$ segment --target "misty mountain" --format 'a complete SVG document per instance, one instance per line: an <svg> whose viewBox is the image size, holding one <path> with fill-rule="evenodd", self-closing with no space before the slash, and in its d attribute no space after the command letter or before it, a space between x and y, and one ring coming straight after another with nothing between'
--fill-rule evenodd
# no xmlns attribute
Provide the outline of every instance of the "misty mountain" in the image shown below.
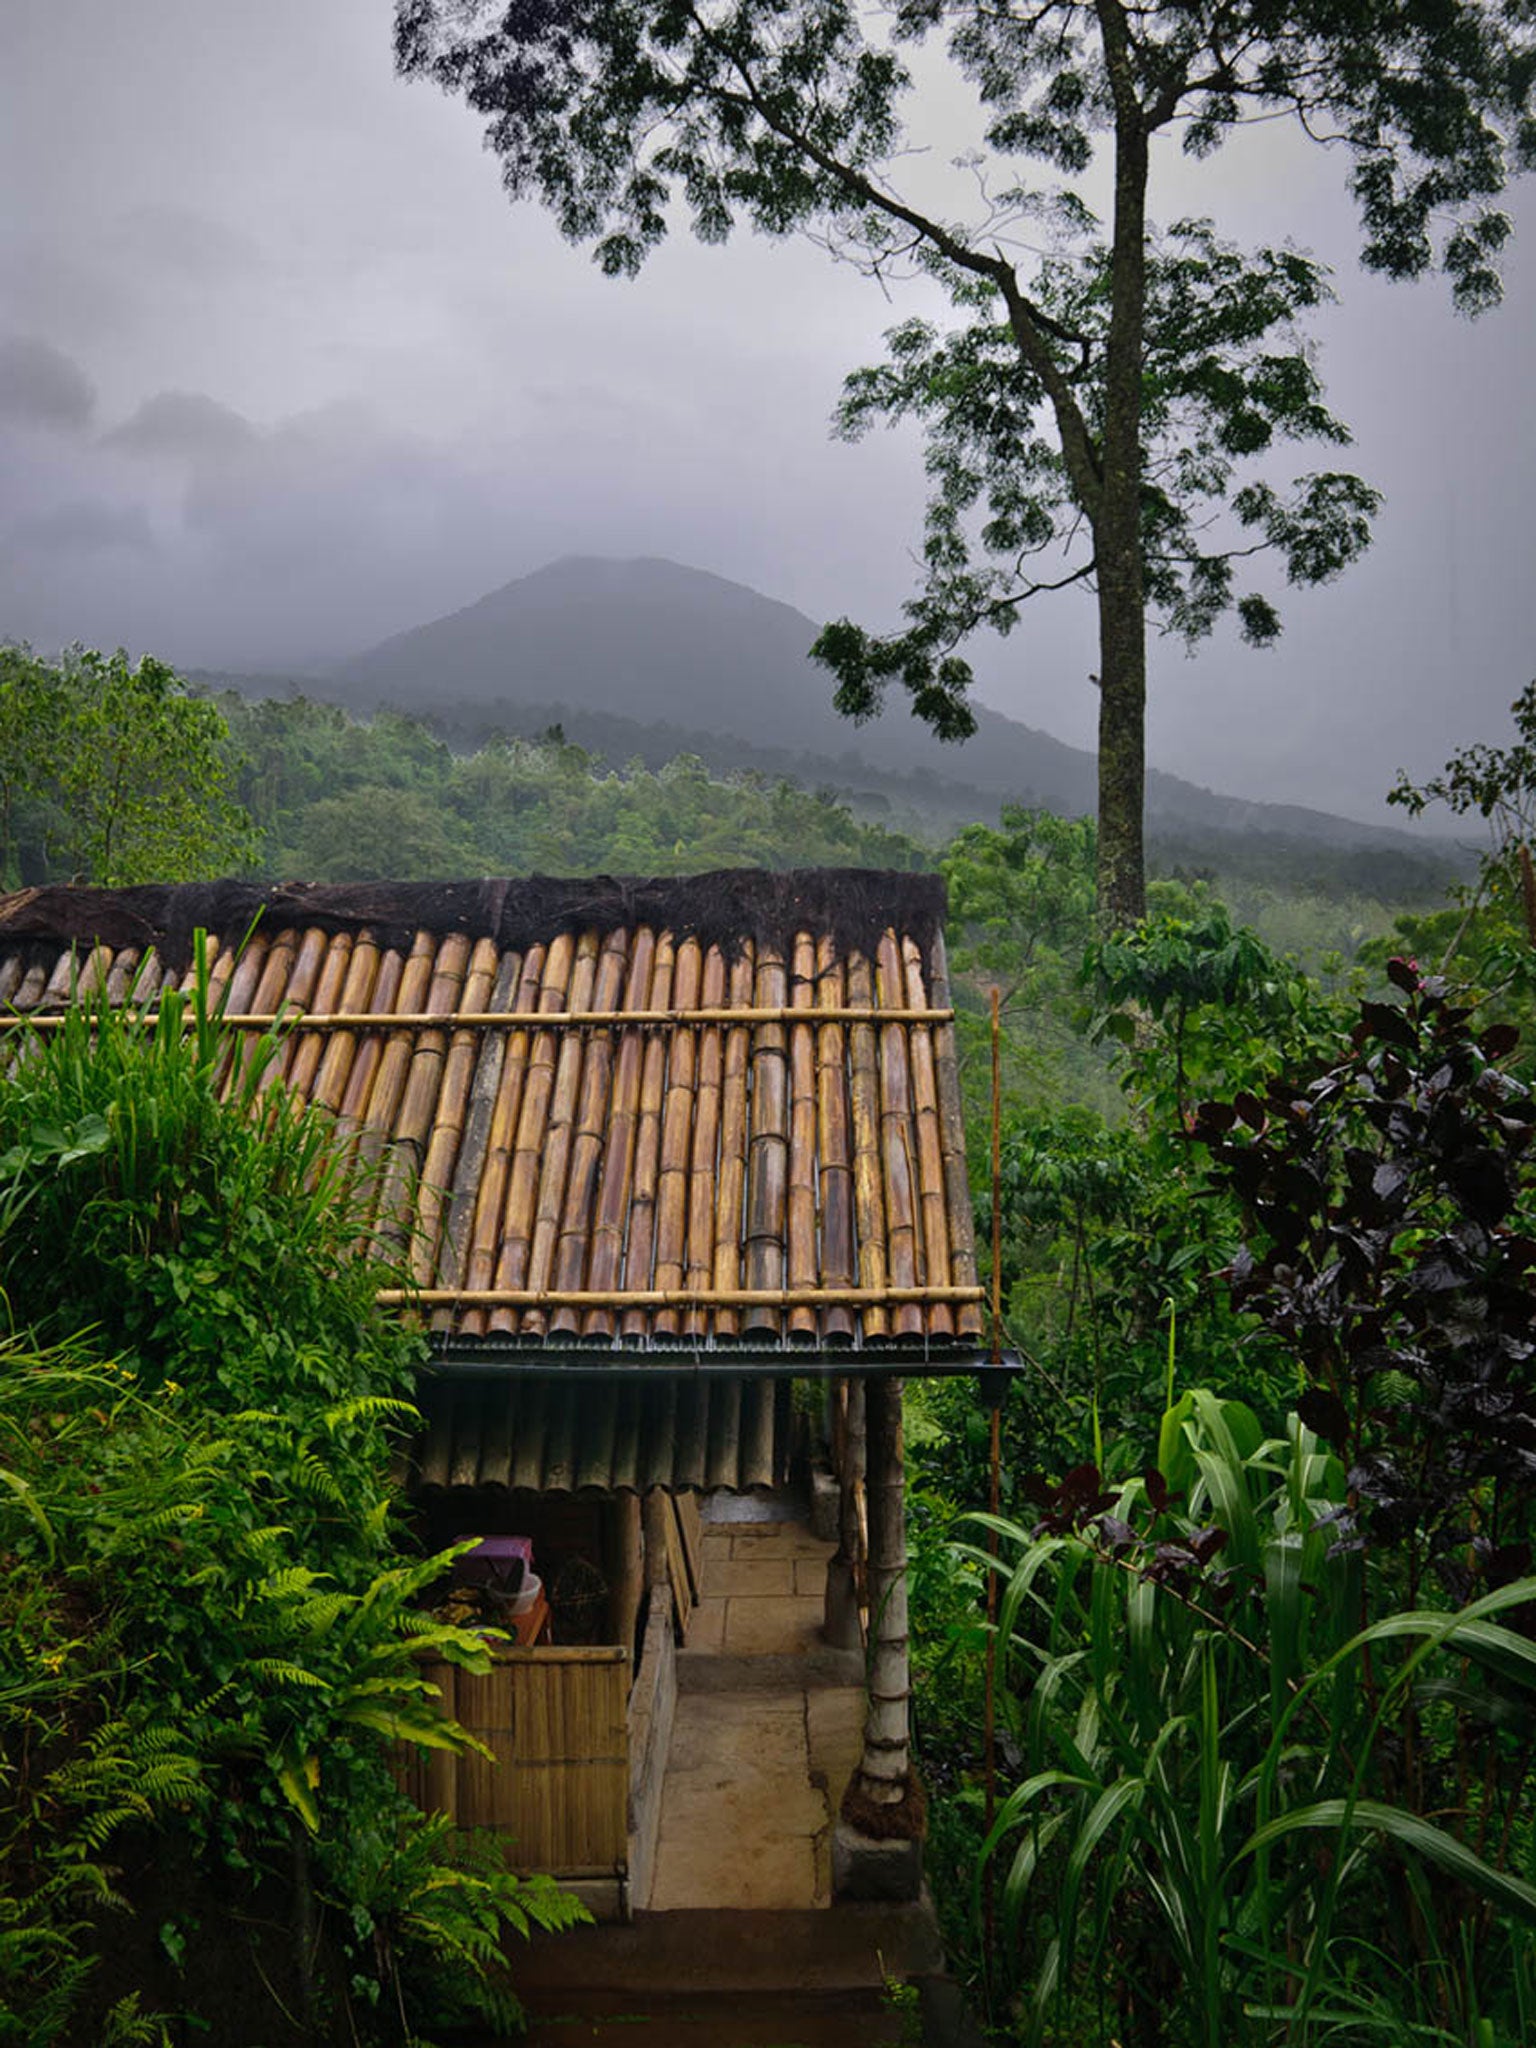
<svg viewBox="0 0 1536 2048"><path fill-rule="evenodd" d="M430 717L453 738L471 743L498 725L525 732L559 720L569 737L617 762L636 754L653 766L679 750L697 752L714 768L740 766L840 790L948 830L1013 801L1071 815L1093 810L1096 791L1095 757L977 703L977 735L959 746L942 743L906 713L904 695L893 687L886 716L856 728L833 711L831 677L806 657L819 626L796 609L722 577L664 560L567 557L495 591L464 609L393 637L335 669L324 692L360 711L388 704ZM1361 869L1398 862L1435 887L1455 855L1399 832L1307 809L1227 797L1154 769L1147 776L1148 835L1168 860L1226 859L1241 842L1251 861L1263 846L1294 856L1308 849L1361 856Z"/></svg>

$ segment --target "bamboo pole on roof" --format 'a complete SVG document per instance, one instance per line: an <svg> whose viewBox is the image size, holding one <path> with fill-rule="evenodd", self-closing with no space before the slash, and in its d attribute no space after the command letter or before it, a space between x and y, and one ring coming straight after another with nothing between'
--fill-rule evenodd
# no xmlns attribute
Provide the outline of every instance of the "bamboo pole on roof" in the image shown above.
<svg viewBox="0 0 1536 2048"><path fill-rule="evenodd" d="M745 1025L726 1029L724 1040L718 1178L715 1212L713 1274L716 1290L736 1289L741 1283L746 1171L748 1074L751 1031ZM754 948L749 940L730 968L729 1002L736 1007L750 1003L755 974ZM741 1332L741 1317L732 1309L717 1310L713 1330L717 1340L733 1341Z"/></svg>
<svg viewBox="0 0 1536 2048"><path fill-rule="evenodd" d="M887 1285L884 1177L881 1159L880 1090L876 1034L872 1024L855 1024L849 1031L850 1118L853 1148L853 1184L860 1287L877 1291ZM853 952L846 967L850 1003L873 1003L873 972L866 956ZM880 1343L890 1334L890 1317L883 1308L869 1307L861 1317L864 1339Z"/></svg>
<svg viewBox="0 0 1536 2048"><path fill-rule="evenodd" d="M451 1196L451 1182L465 1126L470 1090L477 1064L479 1038L471 1030L454 1030L448 1042L433 1121L419 1175L417 1198L417 1226L411 1250L412 1277L423 1285L439 1272L439 1246ZM484 936L474 943L467 964L458 1008L481 1008L491 997L500 963L495 940Z"/></svg>
<svg viewBox="0 0 1536 2048"><path fill-rule="evenodd" d="M912 1154L912 1096L906 1027L894 1022L881 1026L879 1052L881 1103L881 1150L886 1202L886 1251L891 1282L900 1288L922 1285L922 1249L917 1227L916 1184ZM882 1003L899 1003L903 972L894 934L888 930L882 935L877 957L876 982ZM904 1304L894 1314L894 1333L901 1340L923 1335L923 1311L914 1305Z"/></svg>
<svg viewBox="0 0 1536 2048"><path fill-rule="evenodd" d="M754 1289L783 1287L784 1278L788 1167L788 1051L786 1029L780 1022L754 1026L751 1059L745 1236L747 1285ZM773 951L759 951L754 997L763 1007L783 1005L786 999L787 971L782 957ZM779 1334L780 1315L773 1309L753 1308L744 1316L743 1329L747 1337Z"/></svg>
<svg viewBox="0 0 1536 2048"><path fill-rule="evenodd" d="M578 1287L584 1284L592 1245L595 1200L603 1158L615 1047L610 1032L594 1032L586 1046L574 1136L555 1253L554 1280L556 1287ZM619 1007L627 971L627 932L618 927L605 937L598 958L593 997L594 1007L612 1011ZM550 1319L550 1336L573 1337L579 1330L579 1318L574 1311L562 1310Z"/></svg>
<svg viewBox="0 0 1536 2048"><path fill-rule="evenodd" d="M933 1027L915 1023L906 1027L912 1090L921 1243L925 1278L932 1283L948 1286L951 1276L949 1223ZM921 951L914 940L905 936L901 943L904 998L914 1008L926 995ZM941 1302L927 1312L927 1335L944 1341L954 1336L954 1316Z"/></svg>
<svg viewBox="0 0 1536 2048"><path fill-rule="evenodd" d="M126 947L117 951L105 978L104 993L107 1001L115 1007L128 1002L133 983L133 977L141 959L140 948ZM19 972L19 962L0 961L0 1006L8 1000L7 978L10 971Z"/></svg>
<svg viewBox="0 0 1536 2048"><path fill-rule="evenodd" d="M935 1047L945 1183L951 1227L951 1275L957 1285L974 1286L977 1280L977 1264L971 1227L971 1204L963 1109L960 1096L954 1025L947 1021L936 1027ZM935 935L932 956L932 991L936 1004L948 1009L951 1001L946 948L941 932ZM956 1317L957 1333L964 1338L979 1338L984 1327L979 1306L961 1306Z"/></svg>
<svg viewBox="0 0 1536 2048"><path fill-rule="evenodd" d="M384 1036L382 1029L371 1026L354 1033L354 1048L344 1090L337 1108L338 1127L344 1132L354 1132L367 1102L382 1055ZM405 958L398 950L391 948L381 952L374 987L373 1001L380 1012L394 1008L405 966Z"/></svg>
<svg viewBox="0 0 1536 2048"><path fill-rule="evenodd" d="M853 1184L849 1130L844 1026L824 1021L817 1030L816 1065L816 1108L821 1240L821 1280L828 1287L851 1286L855 1275ZM844 970L834 942L828 934L816 942L817 1009L843 1006ZM821 1323L828 1341L850 1342L855 1320L847 1307L828 1309Z"/></svg>
<svg viewBox="0 0 1536 2048"><path fill-rule="evenodd" d="M575 1141L588 1049L587 1034L564 1035L557 1054L529 1254L528 1285L541 1291L551 1283ZM577 941L569 1000L589 1007L595 987L600 947L599 934L590 930L582 933ZM537 1307L522 1317L521 1334L533 1337L545 1334L547 1318Z"/></svg>
<svg viewBox="0 0 1536 2048"><path fill-rule="evenodd" d="M505 1210L499 1221L500 1242L495 1257L495 1287L526 1286L543 1150L556 1071L558 1040L553 1032L535 1030L529 1043L527 1063L507 1185ZM561 934L547 947L540 987L539 1007L553 1009L563 1006L574 963L576 942L571 934ZM505 1309L493 1310L486 1326L495 1334L516 1334L517 1318Z"/></svg>
<svg viewBox="0 0 1536 2048"><path fill-rule="evenodd" d="M635 1141L635 1156L624 1271L626 1288L649 1284L652 1271L667 1044L661 1032L651 1032L646 1038ZM654 953L650 1007L665 1007L669 1001L675 965L675 946L671 933L659 933ZM632 1311L622 1316L620 1336L625 1342L638 1342L648 1333L645 1315Z"/></svg>
<svg viewBox="0 0 1536 2048"><path fill-rule="evenodd" d="M448 1031L430 1030L413 1035L399 1099L387 1128L388 1159L378 1209L389 1244L403 1252L419 1217L419 1201L427 1148L438 1106L448 1049ZM425 1001L428 1013L448 1018L457 1005L467 972L472 942L465 933L447 934L437 947Z"/></svg>
<svg viewBox="0 0 1536 2048"><path fill-rule="evenodd" d="M813 1287L817 1281L817 1122L816 1035L810 1022L791 1024L789 1032L790 1105L786 1231L787 1241L787 1286L792 1290ZM798 932L791 953L790 1007L810 1013L815 991L816 951L810 933ZM799 1307L788 1314L788 1333L792 1341L813 1342L819 1333L816 1311Z"/></svg>
<svg viewBox="0 0 1536 2048"><path fill-rule="evenodd" d="M392 1133L414 1049L415 1034L403 1029L387 1033L373 1068L372 1082L366 1094L359 1092L353 1125L355 1155L368 1171L362 1183L374 1217L383 1217L388 1175L380 1164ZM432 934L419 930L402 967L397 1007L415 1009L425 1002L435 959L436 943ZM358 1071L354 1068L353 1085L358 1081ZM348 1122L344 1103L343 1126Z"/></svg>
<svg viewBox="0 0 1536 2048"><path fill-rule="evenodd" d="M297 1006L307 1010L316 1007L316 997L324 982L331 949L329 936L317 927L307 927L296 934L296 949L283 1000L290 1009ZM268 1068L267 1083L281 1081L292 1093L301 1047L300 1035L294 1030L284 1033L278 1056Z"/></svg>
<svg viewBox="0 0 1536 2048"><path fill-rule="evenodd" d="M474 1039L475 1058L464 1109L462 1129L435 1270L445 1284L452 1285L474 1273L484 1286L493 1272L492 1258L475 1254L474 1246L482 1240L476 1221L483 1208L499 1220L509 1163L511 1136L516 1124L517 1102L502 1109L503 1075L511 1070L515 1079L520 1069L510 1067L517 1038L499 1033ZM511 1003L527 965L521 955L509 951L498 960L490 1001ZM461 1327L465 1335L484 1334L484 1312L472 1311L463 1317ZM450 1319L446 1312L432 1318L433 1330L447 1329Z"/></svg>
<svg viewBox="0 0 1536 2048"><path fill-rule="evenodd" d="M315 932L321 951L321 962L314 990L312 1007L323 1011L339 1005L351 963L352 939L350 934L331 935ZM326 1038L321 1032L295 1029L287 1040L284 1079L292 1093L300 1100L309 1101L326 1047Z"/></svg>
<svg viewBox="0 0 1536 2048"><path fill-rule="evenodd" d="M693 1136L689 1163L686 1286L695 1289L709 1286L713 1269L717 1158L723 1087L723 1034L718 1024L710 1024L700 1032L695 1093ZM705 1006L720 1008L726 991L726 965L719 947L712 946L705 957L701 996ZM684 1337L699 1340L708 1335L707 1312L693 1309L684 1315L682 1327Z"/></svg>
<svg viewBox="0 0 1536 2048"><path fill-rule="evenodd" d="M675 1289L682 1285L685 1267L689 1186L688 1179L698 1045L693 1030L682 1028L669 1033L669 1064L663 1103L659 1177L657 1185L654 1284L658 1289ZM687 937L677 946L672 999L680 1009L697 1004L702 976L702 954L697 938ZM652 1321L652 1337L673 1338L679 1333L679 1320L675 1310L661 1310Z"/></svg>
<svg viewBox="0 0 1536 2048"><path fill-rule="evenodd" d="M325 1042L309 1099L335 1113L339 1111L356 1051L357 1033L348 1029L331 1033ZM382 962L380 950L371 934L364 932L353 939L341 997L343 1007L364 1011L371 999Z"/></svg>
<svg viewBox="0 0 1536 2048"><path fill-rule="evenodd" d="M250 1010L250 1000L258 987L272 941L260 930L251 934L238 957L227 945L212 953L209 974L209 1009ZM226 1039L213 1072L221 1094L237 1083L251 1050L234 1038ZM188 991L197 985L197 956L192 956L182 977L182 988Z"/></svg>
<svg viewBox="0 0 1536 2048"><path fill-rule="evenodd" d="M279 932L273 939L251 1000L253 1010L275 1015L288 998L300 949L301 934L296 928ZM249 1038L239 1046L231 1071L231 1087L237 1085L249 1071L257 1050L257 1040ZM279 1059L269 1059L260 1079L262 1092L280 1075Z"/></svg>
<svg viewBox="0 0 1536 2048"><path fill-rule="evenodd" d="M613 1067L610 1105L593 1229L589 1273L590 1284L599 1289L615 1287L622 1273L634 1159L645 1037L638 1028L626 1028L620 1034ZM656 934L644 925L630 934L623 1004L625 1011L643 1008L649 999ZM583 1336L594 1339L611 1339L616 1319L608 1309L589 1310L583 1325Z"/></svg>
<svg viewBox="0 0 1536 2048"><path fill-rule="evenodd" d="M9 1005L23 977L25 970L23 961L18 953L0 956L0 1005Z"/></svg>

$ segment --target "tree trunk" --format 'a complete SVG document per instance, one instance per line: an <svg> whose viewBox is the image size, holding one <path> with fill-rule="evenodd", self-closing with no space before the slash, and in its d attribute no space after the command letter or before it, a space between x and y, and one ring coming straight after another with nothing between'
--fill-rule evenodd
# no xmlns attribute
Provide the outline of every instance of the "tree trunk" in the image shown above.
<svg viewBox="0 0 1536 2048"><path fill-rule="evenodd" d="M1138 98L1124 10L1118 0L1096 0L1115 111L1115 190L1112 238L1111 307L1105 359L1103 477L1094 531L1097 564L1100 649L1098 916L1104 931L1122 930L1145 915L1144 831L1146 627L1141 525L1142 395L1145 313L1146 211L1149 153L1146 117Z"/></svg>
<svg viewBox="0 0 1536 2048"><path fill-rule="evenodd" d="M868 1474L870 1659L867 1711L862 1756L845 1801L845 1813L861 1804L890 1808L910 1799L908 1614L907 1602L901 1381L884 1375L865 1382Z"/></svg>

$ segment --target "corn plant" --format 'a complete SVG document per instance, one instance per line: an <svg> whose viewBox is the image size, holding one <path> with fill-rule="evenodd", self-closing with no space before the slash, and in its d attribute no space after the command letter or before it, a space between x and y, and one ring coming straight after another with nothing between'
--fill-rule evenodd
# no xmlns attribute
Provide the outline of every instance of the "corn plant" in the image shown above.
<svg viewBox="0 0 1536 2048"><path fill-rule="evenodd" d="M1072 2012L1137 2048L1230 2048L1230 2044L1405 2039L1378 2029L1368 1991L1381 1988L1361 1942L1402 1956L1382 1882L1387 1867L1408 1872L1410 1885L1449 1881L1504 1931L1536 1921L1536 1889L1479 1848L1477 1814L1432 1819L1377 1797L1378 1767L1403 1701L1481 1674L1488 1714L1531 1705L1536 1648L1504 1620L1536 1595L1536 1585L1504 1587L1464 1611L1397 1613L1360 1630L1362 1553L1336 1536L1347 1476L1337 1458L1295 1417L1284 1438L1264 1439L1249 1411L1196 1389L1165 1415L1158 1461L1130 1483L1108 1488L1094 1465L1040 1490L1040 1523L994 1525L1014 1557L998 1615L1024 1776L1000 1807L982 1858L995 1866L1005 1952L994 1995L1016 1991L1018 2024L1033 2043ZM1427 2011L1465 2017L1468 1991L1445 1959L1422 1990Z"/></svg>

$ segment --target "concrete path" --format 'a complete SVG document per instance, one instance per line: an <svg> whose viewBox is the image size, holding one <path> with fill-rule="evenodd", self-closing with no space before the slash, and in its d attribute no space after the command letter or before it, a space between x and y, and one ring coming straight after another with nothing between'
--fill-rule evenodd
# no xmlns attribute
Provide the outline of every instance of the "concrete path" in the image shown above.
<svg viewBox="0 0 1536 2048"><path fill-rule="evenodd" d="M513 1967L531 2017L529 2048L896 2048L921 2039L914 2015L897 2009L885 1992L886 1979L936 1978L943 1961L928 1906L830 1906L831 1825L859 1752L864 1708L861 1658L826 1647L821 1634L826 1567L832 1549L777 1506L717 1499L705 1524L702 1596L679 1656L677 1710L662 1796L659 1844L651 1899L630 1925L595 1927L535 1943Z"/></svg>
<svg viewBox="0 0 1536 2048"><path fill-rule="evenodd" d="M859 1752L864 1708L858 1658L819 1656L826 1568L831 1549L798 1524L706 1523L702 1596L679 1659L677 1714L662 1795L660 1836L650 1910L669 1911L693 1908L789 1909L829 1905L831 1824Z"/></svg>

